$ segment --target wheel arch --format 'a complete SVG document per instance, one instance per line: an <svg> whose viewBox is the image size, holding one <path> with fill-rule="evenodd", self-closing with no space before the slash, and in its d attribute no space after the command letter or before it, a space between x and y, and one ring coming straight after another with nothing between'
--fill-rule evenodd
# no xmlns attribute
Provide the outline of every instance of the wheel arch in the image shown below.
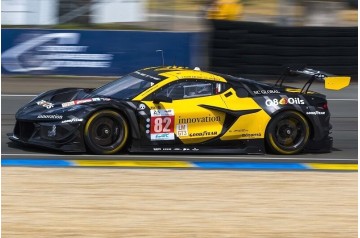
<svg viewBox="0 0 360 238"><path fill-rule="evenodd" d="M129 139L131 140L140 138L140 131L138 125L138 123L132 123L133 121L137 121L136 116L134 111L125 107L123 108L112 106L106 106L102 107L96 108L89 113L88 114L85 119L86 123L84 124L83 133L85 129L85 125L91 116L100 111L106 110L110 110L114 111L118 113L125 118L126 121L129 127L129 135L131 135Z"/></svg>
<svg viewBox="0 0 360 238"><path fill-rule="evenodd" d="M309 126L309 140L311 140L314 136L315 131L313 123L309 118L309 117L305 115L302 111L294 108L284 108L275 112L271 115L271 118L266 126L264 137L265 147L266 151L272 151L269 149L268 142L268 138L267 140L268 134L268 129L275 117L281 114L282 113L291 111L299 114L304 117Z"/></svg>
<svg viewBox="0 0 360 238"><path fill-rule="evenodd" d="M271 118L267 124L266 126L264 139L266 139L267 131L270 124L270 123L273 119L274 118L281 113L283 113L289 111L294 111L300 114L305 118L309 125L310 129L310 134L309 138L312 139L314 136L315 130L313 122L304 112L295 108L284 108L282 109L277 111L272 114L271 113Z"/></svg>

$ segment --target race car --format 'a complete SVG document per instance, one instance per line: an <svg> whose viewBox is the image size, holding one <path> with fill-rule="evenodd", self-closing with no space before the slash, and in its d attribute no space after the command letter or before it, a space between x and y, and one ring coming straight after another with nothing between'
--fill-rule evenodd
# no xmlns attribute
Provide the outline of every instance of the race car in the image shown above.
<svg viewBox="0 0 360 238"><path fill-rule="evenodd" d="M53 90L40 94L16 113L16 123L13 133L8 136L12 141L69 152L91 152L97 154L113 154L123 151L135 152L198 153L221 153L254 154L272 153L289 155L304 152L330 152L332 147L330 116L325 95L308 90L315 80L323 81L327 89L339 90L349 85L350 77L333 76L327 73L307 68L287 68L284 75L273 85L233 76L182 67L171 66L167 67L162 66L142 69L131 73L96 89L86 88L66 88ZM287 75L303 75L309 78L302 89L282 85Z"/></svg>

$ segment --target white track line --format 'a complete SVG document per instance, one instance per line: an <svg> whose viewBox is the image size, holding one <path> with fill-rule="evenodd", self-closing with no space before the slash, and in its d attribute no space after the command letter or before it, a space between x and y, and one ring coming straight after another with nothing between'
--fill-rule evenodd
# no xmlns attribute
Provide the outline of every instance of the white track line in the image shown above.
<svg viewBox="0 0 360 238"><path fill-rule="evenodd" d="M358 101L358 99L326 99L329 101Z"/></svg>
<svg viewBox="0 0 360 238"><path fill-rule="evenodd" d="M248 155L250 156L222 156L200 155L174 155L176 154L168 155L158 155L160 154L152 155L108 155L104 156L100 155L66 155L44 154L1 154L2 157L7 156L14 156L49 157L69 157L66 159L71 160L68 158L83 158L88 157L92 158L101 157L105 159L109 158L110 160L115 158L119 159L130 158L151 158L155 157L160 158L166 158L166 157L179 160L184 159L205 159L203 158L210 159L250 159L250 160L254 159L258 160L259 159L265 159L274 160L314 160L315 158L306 158L294 157L293 158L287 157L263 157ZM345 161L353 161L357 159L347 159L325 158L316 158L316 161L317 160L340 161L338 160Z"/></svg>

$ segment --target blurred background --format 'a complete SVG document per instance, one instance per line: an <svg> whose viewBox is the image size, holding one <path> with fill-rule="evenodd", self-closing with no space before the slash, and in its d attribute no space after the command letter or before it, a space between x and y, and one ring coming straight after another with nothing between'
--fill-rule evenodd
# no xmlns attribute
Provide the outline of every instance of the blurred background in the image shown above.
<svg viewBox="0 0 360 238"><path fill-rule="evenodd" d="M244 0L240 1L234 0L110 0L2 0L2 27L19 26L51 26L63 28L70 28L74 27L122 29L126 28L141 29L152 29L190 31L204 31L204 18L223 19L241 21L270 22L281 25L304 26L357 26L358 0Z"/></svg>
<svg viewBox="0 0 360 238"><path fill-rule="evenodd" d="M121 75L143 67L162 65L162 55L166 64L192 67L199 66L206 69L237 75L248 76L278 75L283 65L289 63L304 64L337 74L349 74L357 78L357 38L358 0L241 0L111 0L2 0L2 74L18 74L105 75Z"/></svg>

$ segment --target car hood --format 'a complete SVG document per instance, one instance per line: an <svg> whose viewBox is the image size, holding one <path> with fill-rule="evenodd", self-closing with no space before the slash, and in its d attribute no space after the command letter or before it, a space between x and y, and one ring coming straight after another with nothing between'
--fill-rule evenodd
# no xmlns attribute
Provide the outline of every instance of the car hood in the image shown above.
<svg viewBox="0 0 360 238"><path fill-rule="evenodd" d="M92 102L98 100L95 98L91 98L90 93L93 89L83 88L63 88L61 89L51 90L43 93L39 95L27 104L18 110L16 114L17 119L31 120L36 119L46 119L59 120L64 117L60 116L72 106Z"/></svg>

